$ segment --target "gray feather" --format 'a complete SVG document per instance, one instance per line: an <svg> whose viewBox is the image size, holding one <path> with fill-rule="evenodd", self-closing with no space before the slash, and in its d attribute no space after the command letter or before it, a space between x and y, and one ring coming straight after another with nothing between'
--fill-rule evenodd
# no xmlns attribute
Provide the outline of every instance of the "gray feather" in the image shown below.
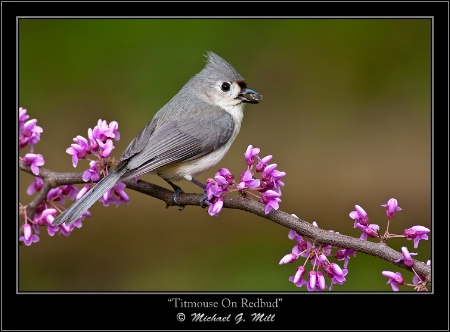
<svg viewBox="0 0 450 332"><path fill-rule="evenodd" d="M244 78L239 74L235 68L222 58L216 54L212 52L207 52L206 57L207 55L207 64L205 67L197 76L199 76L203 79L207 76L211 80L217 81L222 80L226 78L227 80L232 81L244 80Z"/></svg>
<svg viewBox="0 0 450 332"><path fill-rule="evenodd" d="M134 139L130 143L123 153L120 160L122 161L128 159L132 156L139 152L147 145L148 141L154 130L156 126L157 122L156 115L149 124L148 123Z"/></svg>
<svg viewBox="0 0 450 332"><path fill-rule="evenodd" d="M68 226L74 222L96 202L100 199L102 195L115 186L115 185L126 171L126 167L122 166L117 168L105 177L103 178L83 196L55 219L52 224L53 226L61 224L65 222Z"/></svg>

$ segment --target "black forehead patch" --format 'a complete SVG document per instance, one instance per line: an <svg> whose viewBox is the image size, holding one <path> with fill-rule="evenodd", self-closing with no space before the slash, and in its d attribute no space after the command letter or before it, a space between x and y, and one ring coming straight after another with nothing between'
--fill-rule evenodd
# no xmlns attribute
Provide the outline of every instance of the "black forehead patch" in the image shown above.
<svg viewBox="0 0 450 332"><path fill-rule="evenodd" d="M240 80L236 81L240 88L241 87L243 89L247 88L245 87L247 86L245 81L243 80Z"/></svg>

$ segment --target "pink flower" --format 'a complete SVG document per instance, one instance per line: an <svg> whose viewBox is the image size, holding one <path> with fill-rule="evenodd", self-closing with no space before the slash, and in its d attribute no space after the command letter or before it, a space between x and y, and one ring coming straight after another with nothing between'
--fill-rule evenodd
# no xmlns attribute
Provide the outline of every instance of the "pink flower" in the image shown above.
<svg viewBox="0 0 450 332"><path fill-rule="evenodd" d="M396 273L389 271L382 271L382 275L388 278L389 278L387 284L391 284L393 291L399 291L399 285L403 285L404 282L403 277L400 272L394 272Z"/></svg>
<svg viewBox="0 0 450 332"><path fill-rule="evenodd" d="M428 240L428 236L427 235L430 231L429 229L423 226L417 225L405 230L404 235L407 240L410 240L414 239L414 248L417 248L420 240Z"/></svg>
<svg viewBox="0 0 450 332"><path fill-rule="evenodd" d="M23 160L28 166L29 164L34 175L39 175L39 166L41 166L45 163L42 155L40 154L27 153L23 158Z"/></svg>
<svg viewBox="0 0 450 332"><path fill-rule="evenodd" d="M395 198L391 198L386 204L383 204L380 206L387 207L389 208L386 211L386 213L389 218L393 218L395 214L396 211L400 211L402 210L398 205L397 201Z"/></svg>
<svg viewBox="0 0 450 332"><path fill-rule="evenodd" d="M39 241L40 240L38 236L34 234L32 234L32 229L31 225L27 223L28 224L24 224L22 228L23 232L23 237L22 235L19 239L19 241L23 241L26 246L30 246L31 244Z"/></svg>
<svg viewBox="0 0 450 332"><path fill-rule="evenodd" d="M265 214L268 214L272 209L276 210L279 208L279 204L277 203L281 202L281 199L279 198L280 194L272 190L267 190L267 191L263 193L260 199L260 202L266 205L265 210Z"/></svg>
<svg viewBox="0 0 450 332"><path fill-rule="evenodd" d="M369 219L367 214L364 209L360 206L359 205L355 205L355 211L350 212L349 214L350 218L354 219L354 227L352 228L356 228L357 227L357 223L367 226L369 222Z"/></svg>
<svg viewBox="0 0 450 332"><path fill-rule="evenodd" d="M260 151L260 149L258 148L253 148L253 146L251 145L249 145L245 153L244 154L246 164L249 166L253 164L255 160L254 158Z"/></svg>
<svg viewBox="0 0 450 332"><path fill-rule="evenodd" d="M417 253L410 253L407 248L408 247L403 247L401 248L402 252L402 257L394 261L397 262L403 261L405 265L409 266L413 266L414 265L414 261L411 256L412 255L417 255Z"/></svg>
<svg viewBox="0 0 450 332"><path fill-rule="evenodd" d="M212 216L218 216L223 207L223 203L224 201L223 197L219 197L217 198L216 198L214 203L209 206L208 213Z"/></svg>

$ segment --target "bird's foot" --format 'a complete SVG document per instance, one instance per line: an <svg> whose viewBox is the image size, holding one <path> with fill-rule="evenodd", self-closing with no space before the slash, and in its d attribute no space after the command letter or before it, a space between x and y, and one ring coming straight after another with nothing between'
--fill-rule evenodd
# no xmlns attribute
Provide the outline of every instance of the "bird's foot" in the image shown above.
<svg viewBox="0 0 450 332"><path fill-rule="evenodd" d="M180 193L184 193L184 191L179 187L173 189L175 189L173 196L173 200L175 204L179 206L179 210L181 211L184 210L185 206L185 205L179 203L178 200L178 196Z"/></svg>
<svg viewBox="0 0 450 332"><path fill-rule="evenodd" d="M184 210L185 206L185 205L179 203L178 200L178 195L185 192L180 188L180 187L174 184L170 181L166 180L172 187L174 191L173 198L172 198L174 203L179 206L179 210L181 211ZM167 206L165 207L168 207L168 203Z"/></svg>
<svg viewBox="0 0 450 332"><path fill-rule="evenodd" d="M208 204L204 203L208 201L207 197L208 197L207 193L205 192L202 196L199 202L201 207L204 208L208 206Z"/></svg>
<svg viewBox="0 0 450 332"><path fill-rule="evenodd" d="M203 208L204 208L209 205L209 201L208 202L207 196L208 196L206 192L206 185L200 182L194 178L193 177L190 181L195 184L197 185L204 190L204 193L201 198L199 202L200 206ZM208 203L206 203L207 201Z"/></svg>

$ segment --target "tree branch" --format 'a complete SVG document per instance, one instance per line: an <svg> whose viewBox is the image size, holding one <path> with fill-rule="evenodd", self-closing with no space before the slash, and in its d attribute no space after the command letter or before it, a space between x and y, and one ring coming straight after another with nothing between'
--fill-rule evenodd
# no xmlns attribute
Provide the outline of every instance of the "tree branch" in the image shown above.
<svg viewBox="0 0 450 332"><path fill-rule="evenodd" d="M304 220L299 219L288 213L278 210L273 210L269 213L265 214L263 204L242 195L235 197L224 197L224 208L239 209L261 217L281 225L313 240L317 243L324 244L329 244L341 248L353 249L353 250L380 258L408 271L412 271L411 267L406 266L403 262L394 262L402 256L401 253L391 248L384 243L378 243L362 240L345 235L321 229ZM59 173L40 167L40 172L38 176L44 181L44 185L42 189L39 193L27 207L27 215L32 220L38 206L47 196L50 189L66 184L84 184L82 177L82 173ZM130 189L154 197L165 202L167 207L172 206L177 206L173 201L173 192L167 189L145 181L126 180L122 181ZM203 195L190 193L181 193L178 197L179 205L196 205L200 206L200 199ZM431 267L422 262L415 260L413 267L418 274L425 277L431 282ZM31 168L19 159L19 166L20 170L33 175Z"/></svg>

